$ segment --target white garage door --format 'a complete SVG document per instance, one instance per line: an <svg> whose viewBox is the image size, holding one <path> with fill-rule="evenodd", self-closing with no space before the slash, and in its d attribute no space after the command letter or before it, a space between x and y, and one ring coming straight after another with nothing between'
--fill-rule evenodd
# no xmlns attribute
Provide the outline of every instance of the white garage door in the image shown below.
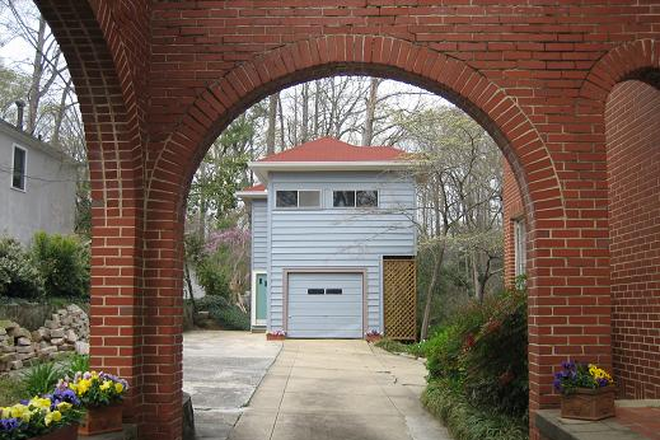
<svg viewBox="0 0 660 440"><path fill-rule="evenodd" d="M352 273L290 273L288 280L288 327L287 336L295 338L362 338L363 302L363 281L362 274Z"/></svg>

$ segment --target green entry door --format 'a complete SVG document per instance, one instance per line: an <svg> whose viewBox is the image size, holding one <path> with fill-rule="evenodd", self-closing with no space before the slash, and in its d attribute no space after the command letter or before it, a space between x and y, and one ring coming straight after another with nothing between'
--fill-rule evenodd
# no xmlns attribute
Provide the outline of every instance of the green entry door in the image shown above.
<svg viewBox="0 0 660 440"><path fill-rule="evenodd" d="M267 274L257 274L256 281L257 285L256 294L256 325L266 325L267 315Z"/></svg>

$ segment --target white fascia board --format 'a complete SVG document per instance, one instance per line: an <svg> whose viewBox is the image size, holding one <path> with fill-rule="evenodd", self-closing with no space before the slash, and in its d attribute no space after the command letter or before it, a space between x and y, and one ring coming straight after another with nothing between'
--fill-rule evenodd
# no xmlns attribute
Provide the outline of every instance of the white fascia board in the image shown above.
<svg viewBox="0 0 660 440"><path fill-rule="evenodd" d="M268 182L268 172L283 172L290 171L294 172L317 171L375 171L404 170L414 166L414 162L410 161L342 161L332 162L328 161L292 162L252 162L248 163L249 168L253 170L261 182Z"/></svg>
<svg viewBox="0 0 660 440"><path fill-rule="evenodd" d="M252 199L267 198L267 192L263 191L239 191L234 194L238 197L245 199Z"/></svg>

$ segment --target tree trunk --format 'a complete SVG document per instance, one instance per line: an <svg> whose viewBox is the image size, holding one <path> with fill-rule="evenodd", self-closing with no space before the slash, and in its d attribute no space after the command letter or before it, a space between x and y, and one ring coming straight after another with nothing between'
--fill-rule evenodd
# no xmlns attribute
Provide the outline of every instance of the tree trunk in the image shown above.
<svg viewBox="0 0 660 440"><path fill-rule="evenodd" d="M433 299L433 294L437 286L439 279L441 266L443 261L445 246L443 243L439 249L432 249L431 252L433 256L433 270L431 280L427 288L425 305L422 324L420 332L420 340L426 340L428 336L428 331L430 323Z"/></svg>
<svg viewBox="0 0 660 440"><path fill-rule="evenodd" d="M187 286L189 294L193 308L193 311L197 312L197 309L194 296L193 289L192 279L188 262L184 262L184 273Z"/></svg>
<svg viewBox="0 0 660 440"><path fill-rule="evenodd" d="M378 95L378 88L382 80L378 78L371 78L369 93L366 109L365 121L362 134L362 140L361 144L364 146L372 145L373 140L374 120Z"/></svg>
<svg viewBox="0 0 660 440"><path fill-rule="evenodd" d="M43 61L44 57L45 36L46 30L46 23L44 18L40 16L38 31L36 37L35 46L35 53L32 66L32 73L28 95L28 105L27 118L25 126L28 133L35 133L37 117L41 95L41 83L44 71Z"/></svg>
<svg viewBox="0 0 660 440"><path fill-rule="evenodd" d="M274 154L275 150L276 119L277 115L277 108L279 97L279 92L270 96L269 100L268 113L268 119L266 139L266 154L269 155Z"/></svg>
<svg viewBox="0 0 660 440"><path fill-rule="evenodd" d="M301 131L300 142L303 143L307 142L309 139L309 83L304 83L302 86L301 96L302 100L302 108L301 127Z"/></svg>

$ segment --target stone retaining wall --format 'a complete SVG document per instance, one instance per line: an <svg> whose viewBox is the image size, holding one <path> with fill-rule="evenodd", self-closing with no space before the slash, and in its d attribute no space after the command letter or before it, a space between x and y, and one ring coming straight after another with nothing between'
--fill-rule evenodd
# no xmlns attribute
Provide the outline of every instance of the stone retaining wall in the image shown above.
<svg viewBox="0 0 660 440"><path fill-rule="evenodd" d="M0 321L0 372L18 369L35 364L40 361L53 359L58 353L75 351L82 354L87 354L89 350L89 317L79 306L73 304L52 314L51 319L46 320L43 326L32 332L11 321Z"/></svg>

